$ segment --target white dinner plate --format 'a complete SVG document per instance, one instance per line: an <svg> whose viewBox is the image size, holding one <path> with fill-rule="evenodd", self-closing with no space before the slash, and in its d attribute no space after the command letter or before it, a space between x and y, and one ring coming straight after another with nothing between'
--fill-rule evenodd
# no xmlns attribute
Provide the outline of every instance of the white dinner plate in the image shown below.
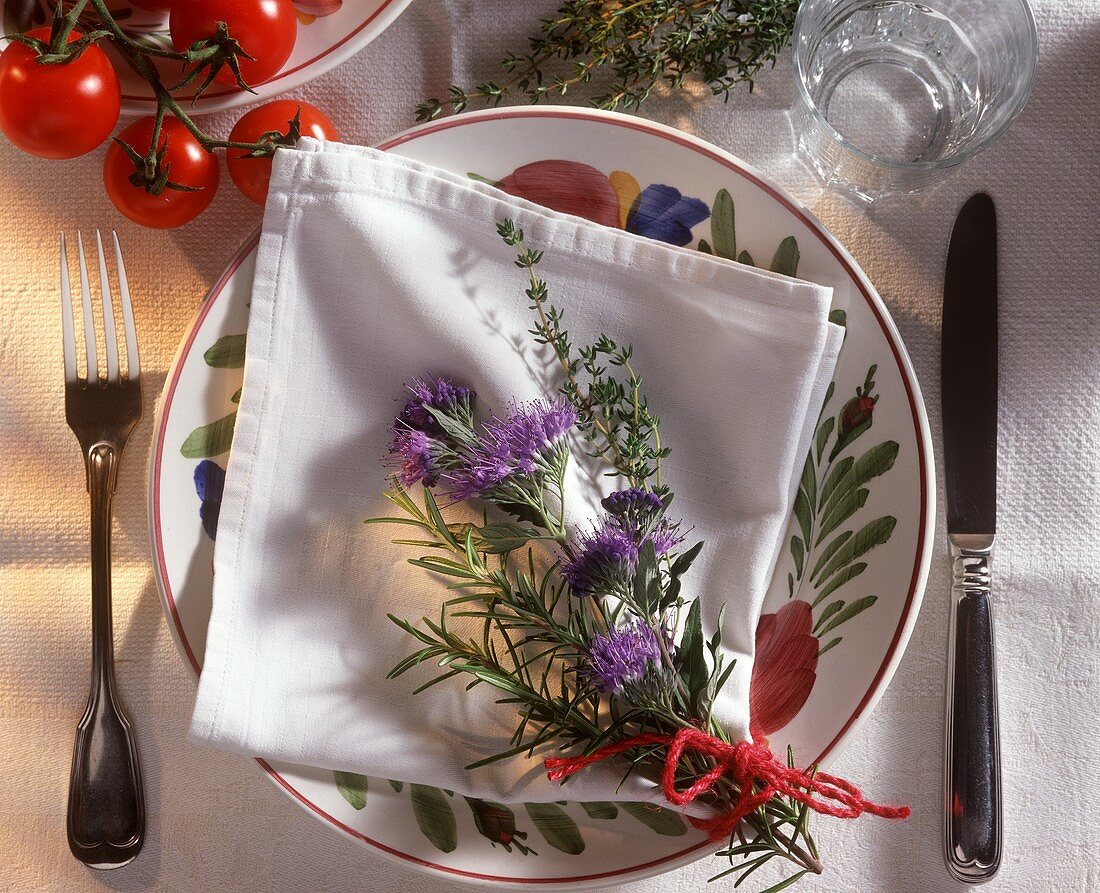
<svg viewBox="0 0 1100 893"><path fill-rule="evenodd" d="M791 745L800 764L829 759L848 742L881 695L900 659L917 616L930 557L935 493L928 421L913 371L889 312L850 255L806 209L741 161L705 142L638 118L576 109L545 107L483 111L424 125L387 141L382 148L460 173L486 178L530 199L657 238L677 231L675 193L703 200L711 215L692 227L690 246L740 257L834 287L833 319L846 324L846 338L760 627L752 696L753 718L778 754ZM640 879L705 855L710 845L675 813L629 804L502 805L473 801L425 786L405 785L260 760L261 767L312 815L380 853L428 871L471 881L575 890ZM199 672L209 615L216 516L242 374L243 346L257 241L252 235L211 290L168 375L158 414L151 465L150 514L155 567L170 627L189 666ZM639 221L630 211L641 193L663 183L647 197L647 208L661 195L667 209Z"/></svg>

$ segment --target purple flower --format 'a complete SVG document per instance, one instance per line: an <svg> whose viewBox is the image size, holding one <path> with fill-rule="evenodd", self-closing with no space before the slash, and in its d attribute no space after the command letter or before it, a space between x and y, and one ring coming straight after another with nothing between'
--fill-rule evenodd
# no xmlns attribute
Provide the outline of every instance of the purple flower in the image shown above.
<svg viewBox="0 0 1100 893"><path fill-rule="evenodd" d="M421 481L426 486L432 486L437 482L440 471L438 461L441 445L420 429L395 425L393 438L390 445L390 464L397 466L396 477L402 486L408 488Z"/></svg>
<svg viewBox="0 0 1100 893"><path fill-rule="evenodd" d="M625 490L610 493L602 502L603 507L612 515L620 517L651 516L663 512L664 504L656 494L639 488L632 488Z"/></svg>
<svg viewBox="0 0 1100 893"><path fill-rule="evenodd" d="M564 436L577 422L577 414L564 400L554 402L536 401L525 404L513 404L511 413L505 418L494 416L484 427L478 438L463 451L455 468L446 475L452 496L458 500L484 495L515 478L534 475L537 471L551 471L552 456Z"/></svg>
<svg viewBox="0 0 1100 893"><path fill-rule="evenodd" d="M570 586L573 594L578 596L612 592L628 584L632 578L640 548L628 532L605 522L592 531L581 536L579 549L570 551L561 568L562 576Z"/></svg>
<svg viewBox="0 0 1100 893"><path fill-rule="evenodd" d="M641 489L635 488L611 494L602 501L609 513L592 531L581 536L578 548L568 550L561 572L575 595L613 593L631 584L640 552L646 542L651 542L657 557L665 555L684 538L677 525L663 517L664 505L659 497Z"/></svg>
<svg viewBox="0 0 1100 893"><path fill-rule="evenodd" d="M606 635L596 635L587 646L587 661L584 671L587 678L604 694L621 693L626 686L642 681L649 666L660 661L660 646L656 634L652 628L642 622L636 622L620 629L611 631Z"/></svg>
<svg viewBox="0 0 1100 893"><path fill-rule="evenodd" d="M430 409L434 409L465 419L470 419L472 402L475 396L474 392L443 377L413 378L413 381L405 386L411 395L398 417L395 427L406 427L418 429L431 434L441 434L443 429Z"/></svg>

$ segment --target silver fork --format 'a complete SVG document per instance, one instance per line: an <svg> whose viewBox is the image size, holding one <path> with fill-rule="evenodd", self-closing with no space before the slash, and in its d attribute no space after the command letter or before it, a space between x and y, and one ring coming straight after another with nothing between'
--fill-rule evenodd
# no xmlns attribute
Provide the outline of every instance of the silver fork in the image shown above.
<svg viewBox="0 0 1100 893"><path fill-rule="evenodd" d="M145 825L144 795L136 744L131 724L116 693L112 629L110 555L111 507L122 451L141 414L140 366L128 284L117 235L112 233L120 293L127 373L121 373L115 314L100 231L96 232L107 369L102 377L98 366L91 294L82 240L78 232L78 252L86 373L83 378L78 375L77 348L65 239L61 235L60 256L64 351L66 419L82 447L91 506L92 621L92 679L86 710L77 728L68 802L67 833L73 856L90 867L104 869L120 867L130 862L142 847Z"/></svg>

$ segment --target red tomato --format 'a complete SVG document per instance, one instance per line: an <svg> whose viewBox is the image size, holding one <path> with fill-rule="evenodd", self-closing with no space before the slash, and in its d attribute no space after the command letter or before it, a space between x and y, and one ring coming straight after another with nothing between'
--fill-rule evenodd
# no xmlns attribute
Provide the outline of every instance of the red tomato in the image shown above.
<svg viewBox="0 0 1100 893"><path fill-rule="evenodd" d="M112 143L105 158L103 175L107 193L112 202L121 213L140 225L156 228L173 228L188 222L198 216L212 201L216 192L220 175L217 157L205 151L194 137L179 120L169 116L163 121L159 147L168 146L163 162L168 165L170 182L199 188L199 192L189 192L166 188L158 195L153 195L140 186L135 186L129 179L135 170L134 164L117 143ZM118 138L129 145L143 157L151 145L154 120L150 115L133 122L120 133Z"/></svg>
<svg viewBox="0 0 1100 893"><path fill-rule="evenodd" d="M242 79L250 86L261 84L274 76L290 57L297 35L297 18L291 0L186 0L172 5L169 21L169 28L176 49L182 52L197 41L214 36L218 21L226 23L229 33L254 60L239 58ZM237 82L228 66L223 66L217 77L220 82L232 85Z"/></svg>
<svg viewBox="0 0 1100 893"><path fill-rule="evenodd" d="M263 134L276 131L285 135L289 130L289 123L300 109L300 130L302 135L329 140L339 139L337 132L331 121L320 109L304 101L287 99L273 101L250 110L237 122L230 134L230 141L251 143L258 142ZM250 157L247 152L237 149L228 149L226 155L229 173L234 183L245 196L261 206L265 204L272 168L272 159L268 157Z"/></svg>
<svg viewBox="0 0 1100 893"><path fill-rule="evenodd" d="M120 87L116 73L104 52L97 46L90 46L77 58L61 64L39 65L32 49L18 42L11 42L0 55L0 130L20 149L37 156L54 159L73 158L87 153L102 143L110 134L118 120L120 109ZM48 41L51 28L41 27L27 32L29 36ZM81 35L73 30L68 42L76 41Z"/></svg>
<svg viewBox="0 0 1100 893"><path fill-rule="evenodd" d="M156 12L168 12L172 7L174 0L130 0L131 5L143 9Z"/></svg>

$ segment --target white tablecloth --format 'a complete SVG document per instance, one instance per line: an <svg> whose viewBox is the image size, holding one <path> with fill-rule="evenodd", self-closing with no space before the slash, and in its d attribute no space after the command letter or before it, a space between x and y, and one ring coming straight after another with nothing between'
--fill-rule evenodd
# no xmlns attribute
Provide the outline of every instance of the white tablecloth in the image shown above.
<svg viewBox="0 0 1100 893"><path fill-rule="evenodd" d="M256 893L454 892L456 884L415 874L349 843L305 814L243 759L186 743L194 685L165 628L148 558L145 482L153 400L197 304L259 212L237 194L226 176L213 206L198 222L172 233L141 230L122 219L102 195L101 150L70 163L34 160L0 144L0 560L0 891L250 891ZM1094 844L1095 804L1100 795L1100 302L1100 7L1092 0L1037 0L1042 51L1036 91L1025 113L999 143L927 195L863 210L819 189L791 154L789 58L759 79L756 94L736 93L727 105L705 95L662 96L645 107L646 116L703 136L759 166L802 198L851 250L883 294L910 350L924 390L939 451L938 333L943 262L953 215L967 194L985 188L997 201L1001 227L1001 522L996 565L1006 831L1004 868L990 890L1075 892L1100 885L1100 852ZM120 685L139 729L150 818L146 848L132 867L104 874L85 871L66 851L64 817L73 731L86 696L89 644L86 499L75 441L63 421L56 271L57 232L117 226L126 247L142 342L147 414L127 453L116 506L115 605ZM894 682L835 770L856 780L895 771L915 814L907 823L818 823L830 871L799 890L929 892L962 889L948 879L940 857L941 713L947 614L947 563L936 560L920 619ZM414 102L458 82L496 76L495 62L506 49L521 47L537 16L552 11L557 0L417 0L390 30L344 66L293 94L328 108L347 141L373 143L411 125ZM701 891L712 868L707 861L629 888L640 893ZM230 112L213 120L224 133L237 116Z"/></svg>

